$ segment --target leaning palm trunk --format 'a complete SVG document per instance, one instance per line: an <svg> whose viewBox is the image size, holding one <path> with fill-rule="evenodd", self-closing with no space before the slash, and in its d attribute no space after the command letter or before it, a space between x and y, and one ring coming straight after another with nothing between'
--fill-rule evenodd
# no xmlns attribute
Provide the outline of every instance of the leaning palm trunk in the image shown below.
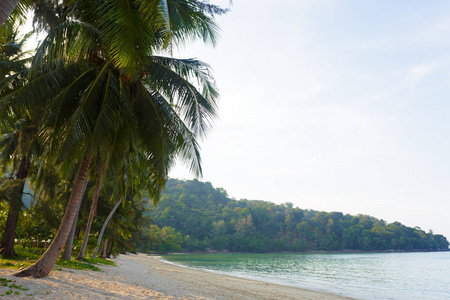
<svg viewBox="0 0 450 300"><path fill-rule="evenodd" d="M50 272L55 264L63 248L72 227L78 206L82 199L84 192L91 158L85 154L81 162L71 195L58 231L50 246L40 259L36 263L14 275L18 277L25 277L32 276L35 278L39 278L47 276Z"/></svg>
<svg viewBox="0 0 450 300"><path fill-rule="evenodd" d="M75 236L76 226L80 208L81 206L81 201L78 206L77 212L76 212L72 227L67 240L66 244L65 249L61 257L62 260L66 260L71 261L71 256L73 244L74 236ZM88 179L87 181L86 179L85 190L88 183Z"/></svg>
<svg viewBox="0 0 450 300"><path fill-rule="evenodd" d="M0 26L3 25L6 20L13 11L19 2L19 0L2 0L2 2L0 5Z"/></svg>
<svg viewBox="0 0 450 300"><path fill-rule="evenodd" d="M107 217L103 225L98 238L97 245L93 252L92 257L94 257L97 255L102 239L104 232L110 220L114 214L118 207L121 203L123 201L123 197L121 196L116 202L112 210Z"/></svg>
<svg viewBox="0 0 450 300"><path fill-rule="evenodd" d="M78 219L78 214L79 213L77 212L74 219L73 224L66 243L64 252L63 253L61 257L61 260L64 260L71 261L71 256L73 244L73 240L75 235L77 219ZM80 206L79 205L78 211L79 211Z"/></svg>
<svg viewBox="0 0 450 300"><path fill-rule="evenodd" d="M103 168L102 163L100 158L97 169L97 178L95 186L94 194L87 223L84 236L83 242L78 255L76 259L80 261L84 259L86 249L88 242L90 232L93 220L96 213L97 206L103 175Z"/></svg>
<svg viewBox="0 0 450 300"><path fill-rule="evenodd" d="M28 172L28 166L27 157L23 156L20 163L19 168L17 175L18 185L14 187L14 191L11 199L5 228L1 242L0 249L0 253L5 256L15 256L17 255L14 249L15 235L17 224L18 219L22 208L22 197L26 179Z"/></svg>

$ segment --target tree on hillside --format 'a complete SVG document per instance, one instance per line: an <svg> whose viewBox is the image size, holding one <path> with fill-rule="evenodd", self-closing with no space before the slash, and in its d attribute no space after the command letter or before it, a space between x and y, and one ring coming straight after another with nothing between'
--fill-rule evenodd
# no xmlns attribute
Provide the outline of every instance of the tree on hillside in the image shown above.
<svg viewBox="0 0 450 300"><path fill-rule="evenodd" d="M212 188L211 183L202 183L197 180L184 181L170 178L160 203L148 209L146 215L154 220L154 224L157 228L172 227L183 236L183 248L192 251L210 249L246 252L303 251L332 251L349 250L356 251L393 250L403 251L418 250L448 250L449 243L443 236L425 232L419 228L411 228L396 222L388 224L384 221L365 215L352 216L338 212L325 212L301 209L288 203L278 205L270 202L244 199L237 201L225 196L226 192ZM151 245L150 251L162 251L161 244L144 240L155 238L155 229L151 232L143 230L144 241L133 239L135 246L145 251L145 245Z"/></svg>

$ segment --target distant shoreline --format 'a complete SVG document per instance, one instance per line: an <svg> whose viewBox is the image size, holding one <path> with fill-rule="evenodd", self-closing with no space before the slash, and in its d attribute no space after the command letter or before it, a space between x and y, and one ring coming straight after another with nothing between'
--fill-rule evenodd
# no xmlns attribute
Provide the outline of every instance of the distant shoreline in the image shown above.
<svg viewBox="0 0 450 300"><path fill-rule="evenodd" d="M223 251L219 250L199 251L189 252L152 252L146 253L149 255L160 255L183 254L234 254L232 253L239 254L243 254L250 253L248 254L269 253L293 253L316 254L322 254L320 253L329 254L333 254L356 253L414 253L418 253L441 252L449 252L450 248L448 249L440 249L432 250L428 249L416 250L346 250L328 251L316 250L312 251L296 252L283 251L277 252L232 252L227 250Z"/></svg>

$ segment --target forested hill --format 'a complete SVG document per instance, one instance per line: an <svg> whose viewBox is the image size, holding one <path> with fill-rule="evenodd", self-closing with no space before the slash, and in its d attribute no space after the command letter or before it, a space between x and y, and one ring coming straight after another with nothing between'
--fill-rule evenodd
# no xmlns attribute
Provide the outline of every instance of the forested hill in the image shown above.
<svg viewBox="0 0 450 300"><path fill-rule="evenodd" d="M140 251L190 251L210 249L246 252L299 251L322 250L326 251L349 250L429 250L448 249L449 244L445 236L425 232L419 228L407 227L398 222L390 223L365 215L354 216L337 212L324 212L297 208L289 203L279 205L264 201L230 199L224 189L214 187L208 182L204 183L196 180L188 181L170 179L166 186L166 190L157 206L150 211L149 216L154 220L153 224L143 232L142 241L147 241L140 245Z"/></svg>

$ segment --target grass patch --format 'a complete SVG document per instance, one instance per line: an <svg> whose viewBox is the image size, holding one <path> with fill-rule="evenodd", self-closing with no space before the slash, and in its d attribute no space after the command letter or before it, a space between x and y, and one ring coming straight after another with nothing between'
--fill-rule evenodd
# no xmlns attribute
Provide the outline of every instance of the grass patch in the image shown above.
<svg viewBox="0 0 450 300"><path fill-rule="evenodd" d="M20 295L22 293L18 291L27 291L28 289L29 288L25 288L21 285L16 285L12 280L2 277L0 277L0 286L8 287L9 289L3 294L0 293L0 296L16 295Z"/></svg>
<svg viewBox="0 0 450 300"><path fill-rule="evenodd" d="M39 256L35 254L28 249L20 247L17 247L16 251L17 255L16 257L0 257L0 268L9 268L16 269L25 268L29 266L35 262L39 257Z"/></svg>
<svg viewBox="0 0 450 300"><path fill-rule="evenodd" d="M41 254L37 254L38 250L44 253L45 249L28 248L18 247L17 247L16 252L18 255L18 257L27 260L38 260L41 256Z"/></svg>
<svg viewBox="0 0 450 300"><path fill-rule="evenodd" d="M118 266L112 260L99 257L89 258L88 257L84 258L85 261L92 264L99 264L103 265Z"/></svg>
<svg viewBox="0 0 450 300"><path fill-rule="evenodd" d="M68 261L66 260L58 260L56 264L60 267L70 268L72 269L85 270L100 271L100 269L98 267L91 263L87 262L82 262L75 260Z"/></svg>
<svg viewBox="0 0 450 300"><path fill-rule="evenodd" d="M19 269L28 267L33 264L39 259L41 255L36 252L43 249L35 248L16 247L16 253L19 254L15 257L8 257L2 258L0 255L0 268ZM61 267L72 269L87 270L98 271L102 271L95 265L107 265L116 266L116 264L111 260L97 257L95 258L86 257L82 262L78 261L73 258L71 261L62 260L58 260L55 267L58 270L62 270ZM0 280L0 286L2 283Z"/></svg>
<svg viewBox="0 0 450 300"><path fill-rule="evenodd" d="M0 259L0 268L17 269L26 268L34 263L36 261L18 261L12 260Z"/></svg>

